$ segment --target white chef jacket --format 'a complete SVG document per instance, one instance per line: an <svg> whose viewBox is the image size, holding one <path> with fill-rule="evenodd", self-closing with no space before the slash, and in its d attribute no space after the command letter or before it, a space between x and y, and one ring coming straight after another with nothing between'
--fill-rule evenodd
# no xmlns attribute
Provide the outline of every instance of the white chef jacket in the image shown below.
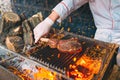
<svg viewBox="0 0 120 80"><path fill-rule="evenodd" d="M89 3L90 8L93 15L94 21L97 28L95 35L95 37L94 38L102 41L114 43L120 44L120 0L65 0L61 1L55 8L52 9L55 11L59 14L60 18L59 17L58 21L62 21L63 20L72 12L80 7L86 3Z"/></svg>

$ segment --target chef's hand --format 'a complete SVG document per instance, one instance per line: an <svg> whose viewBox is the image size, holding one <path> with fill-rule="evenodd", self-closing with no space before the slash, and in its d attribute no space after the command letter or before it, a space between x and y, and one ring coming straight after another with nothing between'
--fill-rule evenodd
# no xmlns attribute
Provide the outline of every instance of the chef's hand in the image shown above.
<svg viewBox="0 0 120 80"><path fill-rule="evenodd" d="M48 16L47 18L40 23L35 27L33 31L34 32L34 36L35 42L36 44L40 38L45 35L49 32L51 27L54 23Z"/></svg>

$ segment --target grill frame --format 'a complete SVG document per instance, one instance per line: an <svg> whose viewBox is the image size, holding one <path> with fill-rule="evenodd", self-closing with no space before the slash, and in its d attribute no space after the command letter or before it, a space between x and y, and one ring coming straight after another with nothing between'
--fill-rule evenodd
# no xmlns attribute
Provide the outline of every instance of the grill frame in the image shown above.
<svg viewBox="0 0 120 80"><path fill-rule="evenodd" d="M66 36L62 39L66 38L67 35L69 37L67 38L75 37L76 38L77 37L79 39L83 39L81 41L87 40L85 41L88 42L92 42L88 44L92 45L93 43L101 45L104 49L104 47L108 47L111 49L109 53L110 54L108 54L103 57L107 57L103 60L103 64L104 64L101 69L99 73L95 75L94 76L92 80L106 80L108 77L108 75L106 74L111 73L111 68L112 70L114 63L115 65L115 61L116 59L115 58L117 53L118 47L118 45L117 44L105 42L97 40L83 36L68 32L64 31L60 33L59 31L61 30L57 30L54 32L57 32L61 34L64 34ZM60 71L55 70L54 67L49 66L49 68L51 68L56 71L58 72ZM80 53L82 54L86 53L84 52ZM92 47L95 45L91 46ZM65 72L64 69L63 71ZM109 48L105 48L107 49Z"/></svg>
<svg viewBox="0 0 120 80"><path fill-rule="evenodd" d="M91 43L92 42L88 43L91 44L94 42L97 44L103 44L105 48L106 47L109 46L107 47L112 48L110 50L112 51L109 53L110 55L104 56L108 58L103 61L105 61L104 64L105 64L100 72L96 75L95 74L92 80L107 80L108 76L109 76L108 73L110 73L112 69L114 64L115 64L115 60L116 54L118 52L116 52L118 48L118 45L116 44L108 43L96 40L89 38L79 35L72 33L66 32L62 32L62 34L69 35L73 37L78 37L78 38L83 40L84 42L84 40L91 41L93 42ZM42 67L47 69L48 70L52 71L53 72L57 72L59 76L60 75L62 74L62 77L66 79L65 80L67 80L67 79L70 80L72 78L69 78L65 75L64 75L64 71L59 70L59 71L55 69L59 69L55 67L55 68L50 65L46 64L48 65L44 64L47 62L44 61L35 59L35 60L31 58L28 59L30 59L38 64L40 64ZM9 79L10 79L15 80L13 79L14 77L14 76L10 75ZM9 74L9 71L5 71L5 74ZM4 78L7 76L4 75L0 75ZM15 79L17 78L14 79L17 80L19 78ZM5 69L3 70L8 70L6 69ZM1 66L0 68L1 70ZM61 73L62 71L63 73ZM6 80L5 78L4 80Z"/></svg>
<svg viewBox="0 0 120 80"><path fill-rule="evenodd" d="M105 42L97 40L83 36L72 33L66 32L63 33L71 35L75 37L75 36L81 38L89 40L94 42L98 42L97 43L106 45L111 46L111 53L108 54L111 54L106 56L107 58L105 61L104 59L105 63L104 61L104 66L100 72L98 73L100 74L95 75L92 80L107 80L109 76L109 75L111 72L113 67L116 63L116 57L119 46L118 44Z"/></svg>
<svg viewBox="0 0 120 80"><path fill-rule="evenodd" d="M0 64L0 80L9 80L7 79L12 80L23 80L20 78L16 75L11 72L2 66Z"/></svg>

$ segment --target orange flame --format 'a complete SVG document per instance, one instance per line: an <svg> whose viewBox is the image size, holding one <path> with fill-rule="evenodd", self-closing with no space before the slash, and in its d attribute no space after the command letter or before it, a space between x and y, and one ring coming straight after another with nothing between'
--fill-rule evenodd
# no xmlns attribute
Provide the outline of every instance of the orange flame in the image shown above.
<svg viewBox="0 0 120 80"><path fill-rule="evenodd" d="M70 68L68 76L69 76L75 79L76 80L91 80L93 78L94 74L98 74L100 70L101 66L101 62L102 64L101 60L94 60L84 54L74 65L70 65L69 68Z"/></svg>
<svg viewBox="0 0 120 80"><path fill-rule="evenodd" d="M9 70L19 77L23 80L44 80L42 79L51 80L58 80L56 79L56 75L55 71L54 73L41 67L36 67L38 71L39 72L36 72L32 73L31 70L26 69L22 72L21 72L14 67L12 65L11 67L10 65ZM29 76L29 74L33 74L33 77Z"/></svg>

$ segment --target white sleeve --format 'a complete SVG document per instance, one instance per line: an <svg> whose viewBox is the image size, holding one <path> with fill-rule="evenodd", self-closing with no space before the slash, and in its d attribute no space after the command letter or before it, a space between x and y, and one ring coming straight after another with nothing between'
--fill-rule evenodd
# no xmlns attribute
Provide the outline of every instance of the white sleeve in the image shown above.
<svg viewBox="0 0 120 80"><path fill-rule="evenodd" d="M60 22L66 18L69 14L83 5L89 1L87 0L65 0L61 1L55 8L52 9L56 12L57 12L60 17L57 21Z"/></svg>

